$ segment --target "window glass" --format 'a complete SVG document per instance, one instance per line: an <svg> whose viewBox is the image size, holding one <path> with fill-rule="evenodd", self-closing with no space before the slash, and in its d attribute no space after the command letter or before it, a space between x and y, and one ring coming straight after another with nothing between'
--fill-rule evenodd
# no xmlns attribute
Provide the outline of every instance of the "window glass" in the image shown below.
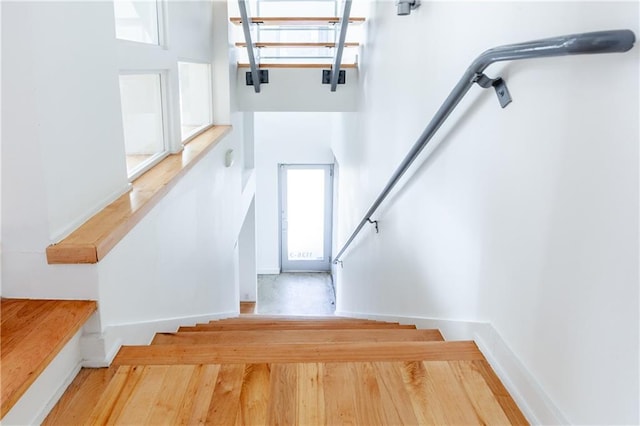
<svg viewBox="0 0 640 426"><path fill-rule="evenodd" d="M211 82L211 73L209 64L204 64L184 62L178 62L179 78L180 103L181 125L181 134L183 141L187 138L212 123Z"/></svg>
<svg viewBox="0 0 640 426"><path fill-rule="evenodd" d="M258 0L256 7L252 12L257 12L262 17L304 16L336 16L336 2L332 0L317 0L295 1L286 0L284 1L270 1Z"/></svg>
<svg viewBox="0 0 640 426"><path fill-rule="evenodd" d="M127 170L130 177L139 173L161 156L166 152L164 138L161 75L157 74L142 74L120 75L120 86L126 157L127 161Z"/></svg>
<svg viewBox="0 0 640 426"><path fill-rule="evenodd" d="M126 40L159 45L158 6L156 1L148 1L114 0L116 35L117 38Z"/></svg>

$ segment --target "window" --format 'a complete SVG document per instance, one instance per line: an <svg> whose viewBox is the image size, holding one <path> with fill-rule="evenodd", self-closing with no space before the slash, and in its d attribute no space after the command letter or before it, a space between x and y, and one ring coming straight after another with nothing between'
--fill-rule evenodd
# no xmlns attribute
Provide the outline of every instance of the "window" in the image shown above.
<svg viewBox="0 0 640 426"><path fill-rule="evenodd" d="M181 135L183 141L212 123L212 111L211 76L210 65L196 63L178 62L179 80L180 103L181 125Z"/></svg>
<svg viewBox="0 0 640 426"><path fill-rule="evenodd" d="M160 44L158 10L158 5L157 1L150 1L114 0L115 23L116 29L116 37L120 39L158 45Z"/></svg>
<svg viewBox="0 0 640 426"><path fill-rule="evenodd" d="M160 73L153 74L130 74L120 75L120 88L127 168L128 176L133 179L139 175L165 155L166 150L163 114L162 87L162 77Z"/></svg>

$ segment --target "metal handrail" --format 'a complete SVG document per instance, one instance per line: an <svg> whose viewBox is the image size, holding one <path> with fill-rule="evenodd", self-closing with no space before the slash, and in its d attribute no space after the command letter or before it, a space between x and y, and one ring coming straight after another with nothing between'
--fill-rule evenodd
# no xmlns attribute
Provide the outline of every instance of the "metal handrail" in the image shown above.
<svg viewBox="0 0 640 426"><path fill-rule="evenodd" d="M334 259L333 263L337 264L346 250L364 226L369 222L374 223L370 218L407 170L475 82L484 87L494 86L503 108L510 102L510 96L502 79L490 79L482 73L487 67L495 62L536 58L583 54L598 54L603 53L626 52L633 47L635 40L635 34L629 30L614 30L608 31L574 34L497 47L487 50L475 59L441 106L391 177L385 186Z"/></svg>
<svg viewBox="0 0 640 426"><path fill-rule="evenodd" d="M343 12L339 23L340 29L337 46L331 71L330 85L330 89L333 93L336 91L339 78L341 62L345 43L351 8L352 0L345 0Z"/></svg>
<svg viewBox="0 0 640 426"><path fill-rule="evenodd" d="M249 19L248 8L246 4L246 0L238 0L239 8L246 45L250 67L251 77L252 77L254 89L256 93L260 93L260 80L258 68L254 50L255 46L252 40L250 26L252 23L251 17Z"/></svg>

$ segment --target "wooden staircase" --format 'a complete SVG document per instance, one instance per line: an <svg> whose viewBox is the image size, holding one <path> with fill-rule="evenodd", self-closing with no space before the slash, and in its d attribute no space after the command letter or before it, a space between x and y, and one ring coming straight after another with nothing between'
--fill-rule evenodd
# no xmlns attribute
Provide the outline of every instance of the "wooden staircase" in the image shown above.
<svg viewBox="0 0 640 426"><path fill-rule="evenodd" d="M527 424L526 420L473 342L446 342L438 330L419 330L415 327L393 323L334 317L277 317L242 315L240 317L180 328L176 333L158 333L149 346L126 346L121 349L110 368L102 369L83 369L43 424L117 424L303 424L307 425L334 424L387 425L414 424Z"/></svg>

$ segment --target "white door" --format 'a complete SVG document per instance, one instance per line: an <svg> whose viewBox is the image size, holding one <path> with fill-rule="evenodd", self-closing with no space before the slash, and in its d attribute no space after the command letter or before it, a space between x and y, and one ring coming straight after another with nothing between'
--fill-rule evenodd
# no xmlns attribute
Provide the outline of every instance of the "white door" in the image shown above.
<svg viewBox="0 0 640 426"><path fill-rule="evenodd" d="M293 271L329 271L331 267L331 241L333 165L289 165L281 164L280 169L281 268L282 272Z"/></svg>

